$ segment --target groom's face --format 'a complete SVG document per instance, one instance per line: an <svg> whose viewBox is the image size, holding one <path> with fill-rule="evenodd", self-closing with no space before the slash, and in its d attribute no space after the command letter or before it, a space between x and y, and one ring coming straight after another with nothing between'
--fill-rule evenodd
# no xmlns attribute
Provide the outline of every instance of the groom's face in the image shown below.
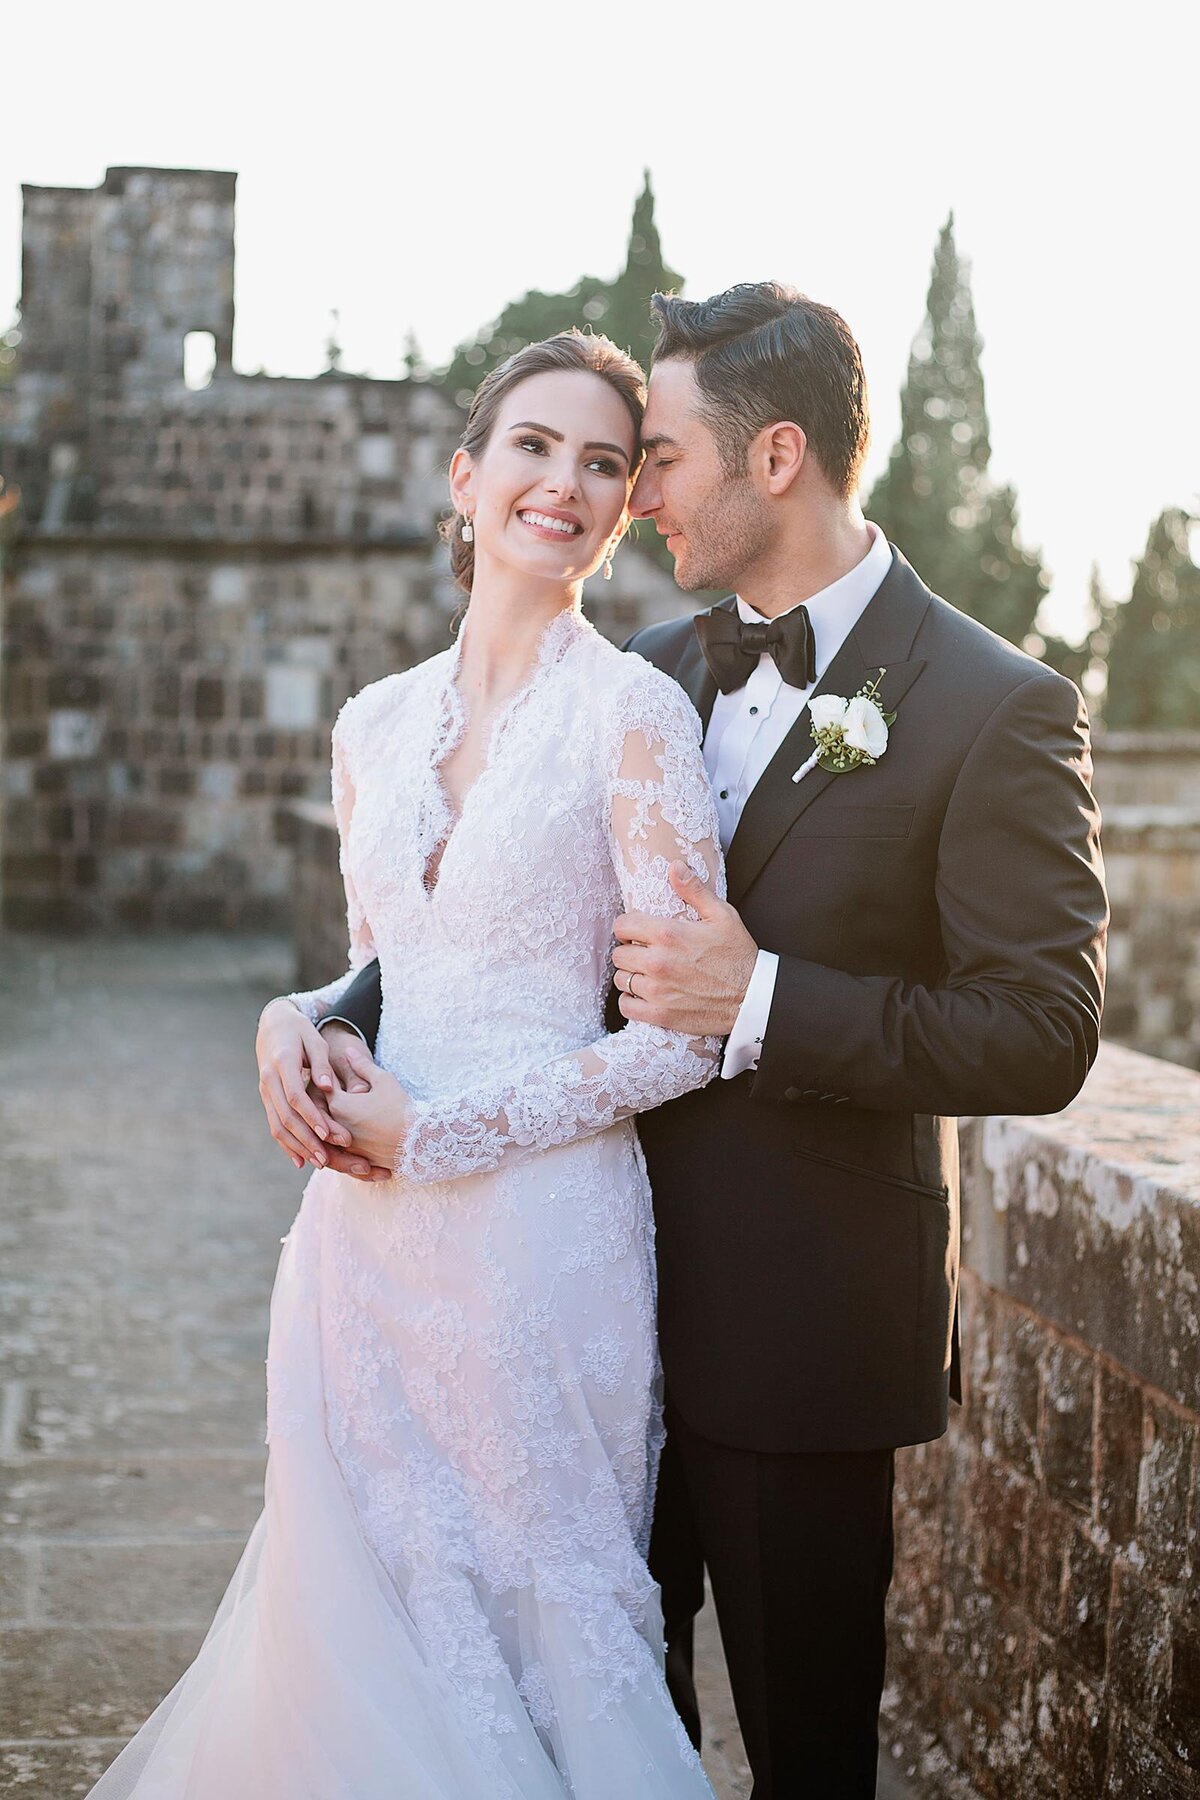
<svg viewBox="0 0 1200 1800"><path fill-rule="evenodd" d="M674 558L676 583L687 591L708 588L738 589L742 576L768 546L770 525L768 508L748 474L730 475L723 464L716 439L702 411L702 400L690 362L672 359L656 363L650 378L643 432L645 459L629 504L632 517L652 520Z"/></svg>

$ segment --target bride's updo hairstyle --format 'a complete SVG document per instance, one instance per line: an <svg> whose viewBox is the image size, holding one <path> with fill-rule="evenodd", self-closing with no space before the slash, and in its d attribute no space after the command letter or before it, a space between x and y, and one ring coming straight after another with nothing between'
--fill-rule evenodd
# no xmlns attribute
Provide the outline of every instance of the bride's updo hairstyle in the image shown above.
<svg viewBox="0 0 1200 1800"><path fill-rule="evenodd" d="M475 393L459 445L474 459L479 458L487 445L505 396L517 385L531 376L558 370L590 372L608 383L624 402L634 427L636 473L637 449L646 400L646 376L637 362L608 338L571 328L547 339L524 347L511 355L486 376ZM438 530L450 546L452 574L458 587L467 595L471 592L474 564L474 545L462 538L463 519L457 513L442 521Z"/></svg>

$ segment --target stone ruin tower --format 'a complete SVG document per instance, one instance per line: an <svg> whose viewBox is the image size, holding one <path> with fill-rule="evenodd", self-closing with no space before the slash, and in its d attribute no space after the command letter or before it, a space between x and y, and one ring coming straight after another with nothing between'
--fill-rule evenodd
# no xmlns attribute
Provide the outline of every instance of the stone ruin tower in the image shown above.
<svg viewBox="0 0 1200 1800"><path fill-rule="evenodd" d="M331 370L312 380L240 374L233 369L234 173L113 167L97 189L24 188L21 343L15 380L0 390L0 477L20 501L0 555L4 917L12 925L268 927L286 920L290 870L285 800L328 797L328 729L342 699L367 682L444 646L452 604L434 531L445 502L444 470L461 418L441 389L417 380L369 380ZM185 345L210 366L185 381Z"/></svg>
<svg viewBox="0 0 1200 1800"><path fill-rule="evenodd" d="M343 698L366 683L444 647L455 602L434 527L446 504L444 473L462 418L442 387L416 379L373 380L330 369L312 380L241 374L233 368L235 175L230 172L111 167L97 189L24 187L21 344L15 381L0 389L0 477L20 500L0 549L0 773L3 777L0 895L8 924L273 928L288 921L297 800L328 800L329 727ZM647 620L690 609L667 574L631 546L588 604L597 625L618 640Z"/></svg>

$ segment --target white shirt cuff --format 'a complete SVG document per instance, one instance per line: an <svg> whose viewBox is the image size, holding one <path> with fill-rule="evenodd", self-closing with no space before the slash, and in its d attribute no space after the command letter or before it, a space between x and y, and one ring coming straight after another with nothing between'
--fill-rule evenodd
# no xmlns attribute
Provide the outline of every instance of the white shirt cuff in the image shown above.
<svg viewBox="0 0 1200 1800"><path fill-rule="evenodd" d="M746 1071L756 1068L767 1026L778 970L779 958L777 954L760 949L744 998L727 1041L720 1073L722 1079L729 1080Z"/></svg>

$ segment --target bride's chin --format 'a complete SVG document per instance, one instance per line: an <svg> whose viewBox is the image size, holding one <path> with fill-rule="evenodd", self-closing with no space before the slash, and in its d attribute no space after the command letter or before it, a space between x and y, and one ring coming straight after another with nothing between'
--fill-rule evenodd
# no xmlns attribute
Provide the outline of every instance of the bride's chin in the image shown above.
<svg viewBox="0 0 1200 1800"><path fill-rule="evenodd" d="M523 555L519 552L506 559L513 569L525 578L559 584L567 584L583 580L594 573L599 564L583 566L576 557L545 555Z"/></svg>

